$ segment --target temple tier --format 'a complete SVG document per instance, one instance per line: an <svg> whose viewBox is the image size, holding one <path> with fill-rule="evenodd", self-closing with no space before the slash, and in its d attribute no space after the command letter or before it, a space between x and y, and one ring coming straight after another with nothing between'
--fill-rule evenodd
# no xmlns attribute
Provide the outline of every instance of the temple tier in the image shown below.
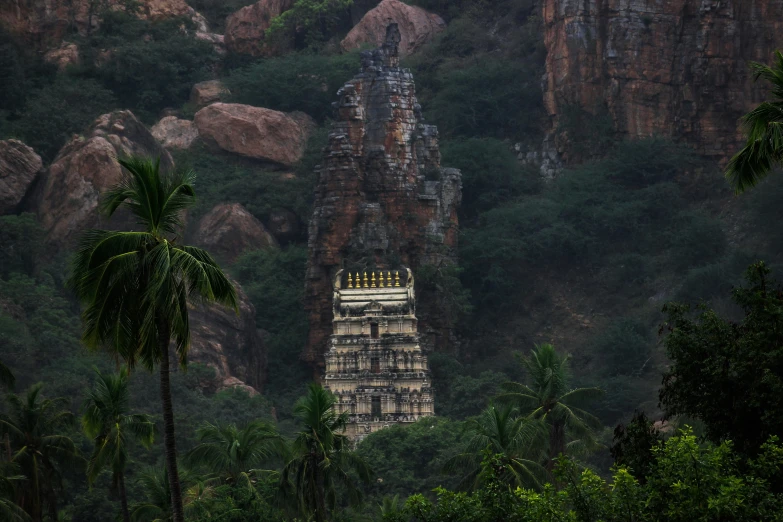
<svg viewBox="0 0 783 522"><path fill-rule="evenodd" d="M337 413L348 412L349 418L346 434L352 441L358 441L367 435L395 423L414 422L422 417L434 415L434 401L427 359L420 348L415 309L414 279L411 271L407 269L364 273L347 273L342 270L335 277L333 302L334 310L333 329L325 359L324 386L336 395L338 401L335 406Z"/></svg>

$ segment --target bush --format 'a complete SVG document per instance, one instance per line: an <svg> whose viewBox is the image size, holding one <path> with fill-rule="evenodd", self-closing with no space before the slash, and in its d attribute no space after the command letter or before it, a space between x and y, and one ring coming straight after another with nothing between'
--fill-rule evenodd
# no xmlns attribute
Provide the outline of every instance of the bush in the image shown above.
<svg viewBox="0 0 783 522"><path fill-rule="evenodd" d="M607 328L593 339L591 348L592 352L605 359L606 372L611 376L622 375L633 375L638 377L644 373L649 357L654 342L650 337L649 328L642 322L637 319L629 318L622 318L612 322Z"/></svg>
<svg viewBox="0 0 783 522"><path fill-rule="evenodd" d="M322 123L333 114L332 103L336 98L336 91L358 71L360 64L358 53L354 52L333 56L319 56L314 54L294 53L281 57L266 59L234 71L225 81L226 85L232 93L230 101L287 112L294 111L303 111Z"/></svg>
<svg viewBox="0 0 783 522"><path fill-rule="evenodd" d="M59 75L54 82L32 92L29 96L21 117L10 125L11 132L33 148L46 161L51 161L72 134L81 132L98 116L111 110L117 105L114 95L94 80L73 77L66 75Z"/></svg>

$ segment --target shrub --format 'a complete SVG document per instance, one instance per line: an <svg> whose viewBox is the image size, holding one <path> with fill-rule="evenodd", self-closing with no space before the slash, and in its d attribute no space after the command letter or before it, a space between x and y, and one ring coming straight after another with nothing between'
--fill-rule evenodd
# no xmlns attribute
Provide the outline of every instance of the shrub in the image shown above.
<svg viewBox="0 0 783 522"><path fill-rule="evenodd" d="M335 100L337 90L357 72L360 64L358 53L350 53L334 56L323 56L301 53L293 53L286 56L266 59L234 71L226 80L226 84L232 94L231 101L283 111L303 111L321 122L333 114L331 103Z"/></svg>
<svg viewBox="0 0 783 522"><path fill-rule="evenodd" d="M640 320L626 317L614 321L603 331L593 339L591 351L601 358L605 358L605 365L607 373L611 376L620 375L633 375L638 376L644 373L645 368L649 369L647 364L654 341L650 337L649 328Z"/></svg>

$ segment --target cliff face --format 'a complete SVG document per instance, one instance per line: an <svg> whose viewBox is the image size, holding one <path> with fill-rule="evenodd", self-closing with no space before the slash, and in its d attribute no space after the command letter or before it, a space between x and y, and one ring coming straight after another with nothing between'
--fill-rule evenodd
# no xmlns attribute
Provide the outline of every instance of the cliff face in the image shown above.
<svg viewBox="0 0 783 522"><path fill-rule="evenodd" d="M569 156L568 135L558 131L564 112L573 105L592 113L608 111L619 137L667 136L687 141L703 154L724 160L736 152L742 140L738 119L753 105L764 99L765 84L754 82L748 66L749 61L770 62L773 51L783 46L783 0L541 0L546 49L545 106L551 118L557 148L567 161L580 160Z"/></svg>
<svg viewBox="0 0 783 522"><path fill-rule="evenodd" d="M457 232L457 208L461 199L461 176L458 170L441 168L437 128L423 124L411 73L399 67L400 33L395 23L388 27L385 43L379 49L362 53L362 71L338 92L337 113L319 171L313 215L309 225L309 254L305 300L310 319L310 335L302 358L315 366L321 366L332 321L332 279L337 270L369 268L396 269L403 265L412 268L415 275L420 266L448 264L456 260ZM423 343L431 348L444 348L449 339L450 326L437 308L438 295L419 292L419 312Z"/></svg>

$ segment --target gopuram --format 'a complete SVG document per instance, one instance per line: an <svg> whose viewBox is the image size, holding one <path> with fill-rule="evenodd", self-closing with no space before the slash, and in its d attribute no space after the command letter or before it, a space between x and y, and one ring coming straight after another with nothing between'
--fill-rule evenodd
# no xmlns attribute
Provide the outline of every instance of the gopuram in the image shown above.
<svg viewBox="0 0 783 522"><path fill-rule="evenodd" d="M420 418L434 415L434 402L427 359L420 348L415 311L414 279L411 270L402 270L353 273L340 270L334 279L333 308L333 332L329 340L325 361L324 387L337 396L336 411L339 414L347 411L349 420L346 435L356 443L367 435L395 423L414 422Z"/></svg>

